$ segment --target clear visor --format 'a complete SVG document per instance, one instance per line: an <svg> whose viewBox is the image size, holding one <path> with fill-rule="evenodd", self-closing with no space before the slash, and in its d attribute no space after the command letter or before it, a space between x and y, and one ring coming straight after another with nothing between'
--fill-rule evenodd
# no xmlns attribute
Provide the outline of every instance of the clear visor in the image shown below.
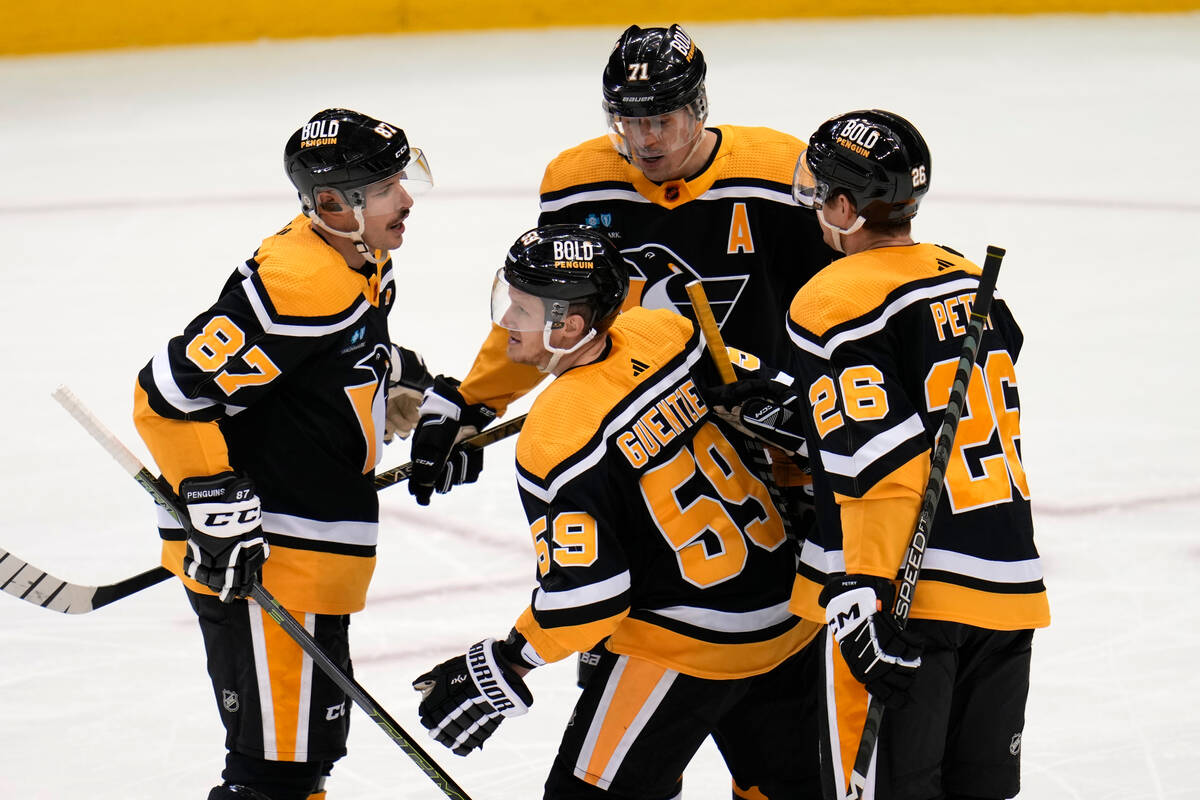
<svg viewBox="0 0 1200 800"><path fill-rule="evenodd" d="M792 188L793 198L801 205L808 208L821 209L827 197L828 191L828 185L817 180L810 169L807 160L807 150L798 159L794 172Z"/></svg>
<svg viewBox="0 0 1200 800"><path fill-rule="evenodd" d="M691 146L702 132L707 110L706 96L702 92L692 103L669 113L647 117L622 117L606 107L605 113L610 139L618 152L627 157L649 158L668 155L683 148Z"/></svg>
<svg viewBox="0 0 1200 800"><path fill-rule="evenodd" d="M384 179L348 191L346 199L351 206L361 206L364 216L387 215L395 213L397 206L409 206L413 196L421 194L433 187L432 175L423 151L417 148L410 148L411 158L405 169Z"/></svg>
<svg viewBox="0 0 1200 800"><path fill-rule="evenodd" d="M505 278L503 267L496 274L493 284L491 300L492 321L507 330L515 332L541 332L546 330L548 324L551 329L560 327L568 305L563 301L556 301L535 296L512 286Z"/></svg>

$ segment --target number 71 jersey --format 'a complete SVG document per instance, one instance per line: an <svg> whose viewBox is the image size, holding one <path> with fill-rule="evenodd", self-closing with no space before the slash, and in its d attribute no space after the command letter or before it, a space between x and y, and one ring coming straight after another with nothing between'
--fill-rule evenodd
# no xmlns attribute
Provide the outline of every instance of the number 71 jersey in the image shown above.
<svg viewBox="0 0 1200 800"><path fill-rule="evenodd" d="M898 578L930 473L930 458L957 369L980 269L952 250L926 244L867 250L833 262L796 294L788 318L797 391L806 402L805 418L819 523L802 550L792 608L810 620L825 618L815 599L829 576L844 572ZM924 558L911 616L962 623L1000 631L1047 626L1049 617L1041 564L1034 542L1028 483L1021 457L1020 409L1015 363L1024 339L1006 304L997 297L985 327Z"/></svg>
<svg viewBox="0 0 1200 800"><path fill-rule="evenodd" d="M609 637L608 648L699 678L730 679L766 672L802 647L818 628L790 614L788 604L795 568L795 552L764 484L743 463L731 438L737 434L719 427L703 399L702 388L717 382L701 337L688 320L669 311L634 308L619 316L610 331L610 348L602 360L570 369L551 383L533 403L517 444L518 483L537 555L538 583L530 606L516 626L545 661L558 660Z"/></svg>

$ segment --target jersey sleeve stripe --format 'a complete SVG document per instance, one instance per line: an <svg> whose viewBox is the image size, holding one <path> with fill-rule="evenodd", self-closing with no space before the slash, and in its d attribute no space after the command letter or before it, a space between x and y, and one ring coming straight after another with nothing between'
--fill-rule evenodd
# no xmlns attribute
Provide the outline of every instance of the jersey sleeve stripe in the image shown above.
<svg viewBox="0 0 1200 800"><path fill-rule="evenodd" d="M918 287L901 295L883 307L880 312L861 324L841 330L831 336L814 336L789 318L788 327L789 336L797 347L823 360L831 359L833 352L841 345L847 342L860 340L883 330L891 318L913 304L956 292L977 289L979 280L973 276L961 279Z"/></svg>
<svg viewBox="0 0 1200 800"><path fill-rule="evenodd" d="M202 398L193 399L186 396L179 388L175 380L170 364L169 348L165 347L152 358L151 366L154 386L164 401L183 414L189 414L212 408L218 405L213 401Z"/></svg>
<svg viewBox="0 0 1200 800"><path fill-rule="evenodd" d="M607 579L569 590L549 592L539 587L534 593L532 607L535 612L556 611L575 609L597 604L617 598L631 590L631 576L627 570Z"/></svg>
<svg viewBox="0 0 1200 800"><path fill-rule="evenodd" d="M256 274L242 281L242 288L255 315L265 334L300 337L323 337L347 328L359 320L372 307L365 297L347 312L332 318L328 317L319 318L325 322L314 321L310 323L300 324L285 323L277 320L273 308L267 299L269 296L261 284L261 278Z"/></svg>
<svg viewBox="0 0 1200 800"><path fill-rule="evenodd" d="M877 461L910 440L925 436L925 426L918 414L913 414L901 423L878 434L856 451L853 455L847 456L820 449L821 462L826 472L851 478L855 478Z"/></svg>

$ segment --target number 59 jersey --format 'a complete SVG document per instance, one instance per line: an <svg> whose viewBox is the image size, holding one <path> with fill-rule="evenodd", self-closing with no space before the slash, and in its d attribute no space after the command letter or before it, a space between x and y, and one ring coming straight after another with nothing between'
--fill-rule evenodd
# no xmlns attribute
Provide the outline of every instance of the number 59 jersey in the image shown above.
<svg viewBox="0 0 1200 800"><path fill-rule="evenodd" d="M792 609L810 619L825 619L816 597L829 576L844 572L898 578L930 473L930 457L954 380L980 269L957 253L931 244L870 249L833 262L796 294L788 318L798 393L807 401L805 423L817 502L818 528L803 545ZM910 616L968 624L997 631L1046 626L1050 621L1041 564L1034 542L1028 484L1021 458L1020 408L1015 364L1023 338L1005 303L997 297L985 328L945 477L945 486L933 523Z"/></svg>
<svg viewBox="0 0 1200 800"><path fill-rule="evenodd" d="M572 368L553 381L534 402L517 443L518 484L537 555L538 587L516 627L545 661L555 661L609 637L608 648L696 677L725 680L766 672L802 647L818 629L788 612L788 601L795 570L795 552L764 484L743 463L729 437L703 401L702 388L716 381L701 336L690 321L669 311L634 308L619 316L609 333L609 349L600 361Z"/></svg>

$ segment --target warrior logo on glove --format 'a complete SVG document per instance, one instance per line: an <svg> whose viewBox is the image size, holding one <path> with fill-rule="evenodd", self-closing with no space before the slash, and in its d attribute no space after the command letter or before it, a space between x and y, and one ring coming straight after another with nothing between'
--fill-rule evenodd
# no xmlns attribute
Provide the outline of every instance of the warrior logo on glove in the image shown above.
<svg viewBox="0 0 1200 800"><path fill-rule="evenodd" d="M422 724L429 730L432 738L449 748L457 755L466 755L483 745L505 717L524 715L533 703L532 695L521 678L499 652L497 643L492 639L486 639L470 647L467 653L440 664L414 681L412 686L422 694L419 710Z"/></svg>

